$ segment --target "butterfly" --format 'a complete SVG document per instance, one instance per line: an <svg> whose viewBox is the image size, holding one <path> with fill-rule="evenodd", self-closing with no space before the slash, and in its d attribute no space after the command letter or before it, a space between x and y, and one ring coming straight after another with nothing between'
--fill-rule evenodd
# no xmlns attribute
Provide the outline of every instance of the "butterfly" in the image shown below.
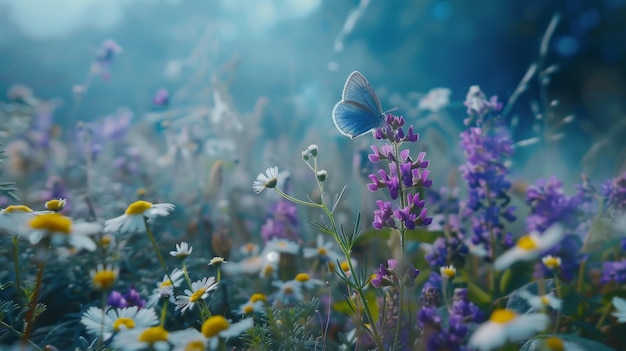
<svg viewBox="0 0 626 351"><path fill-rule="evenodd" d="M359 71L354 71L349 76L345 84L342 95L342 100L335 105L332 113L333 121L339 132L351 138L355 138L383 125L384 117L380 102L372 87L363 75Z"/></svg>

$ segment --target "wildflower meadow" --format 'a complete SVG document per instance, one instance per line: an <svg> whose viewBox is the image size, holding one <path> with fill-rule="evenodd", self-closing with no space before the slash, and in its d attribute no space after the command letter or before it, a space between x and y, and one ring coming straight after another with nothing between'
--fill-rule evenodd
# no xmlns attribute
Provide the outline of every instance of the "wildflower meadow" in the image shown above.
<svg viewBox="0 0 626 351"><path fill-rule="evenodd" d="M16 80L0 101L0 243L0 350L159 350L300 350L597 351L626 350L626 163L620 123L602 135L566 173L554 171L562 160L555 146L570 143L567 129L581 121L575 115L559 112L560 101L546 92L559 63L546 54L563 19L557 12L537 35L537 58L507 94L493 94L478 81L468 83L462 92L433 86L410 105L395 107L390 96L368 80L380 70L342 63L331 100L309 125L273 109L271 100L261 95L250 105L241 107L229 81L249 57L233 58L216 67L210 52L219 50L214 30L205 30L189 56L169 63L165 74L190 73L173 88L158 88L141 101L150 107L139 112L125 106L90 117L83 112L91 96L101 94L116 77L116 70L135 49L121 38L101 40L84 66L84 80L63 88L71 92L71 101L39 96L34 89ZM520 112L514 108L523 104L533 107ZM355 17L368 5L359 2ZM394 81L388 80L385 88L394 91Z"/></svg>

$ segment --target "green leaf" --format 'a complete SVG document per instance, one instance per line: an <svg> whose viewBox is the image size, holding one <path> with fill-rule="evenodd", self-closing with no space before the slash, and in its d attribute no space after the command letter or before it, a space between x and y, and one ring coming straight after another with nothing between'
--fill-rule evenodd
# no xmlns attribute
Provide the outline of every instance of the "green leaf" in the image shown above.
<svg viewBox="0 0 626 351"><path fill-rule="evenodd" d="M468 295L471 301L477 304L482 306L486 306L492 303L492 299L490 295L477 285L477 284L470 280L466 280L465 283L467 283L468 291ZM457 282L463 282L458 280L457 280Z"/></svg>
<svg viewBox="0 0 626 351"><path fill-rule="evenodd" d="M504 271L504 273L500 276L499 289L501 290L499 290L501 294L506 294L508 288L512 278L512 270L508 269Z"/></svg>

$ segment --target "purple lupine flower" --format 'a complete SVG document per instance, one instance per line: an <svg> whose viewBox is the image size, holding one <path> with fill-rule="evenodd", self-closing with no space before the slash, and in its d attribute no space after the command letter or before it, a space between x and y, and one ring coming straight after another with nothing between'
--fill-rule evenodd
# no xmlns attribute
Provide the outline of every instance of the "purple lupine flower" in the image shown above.
<svg viewBox="0 0 626 351"><path fill-rule="evenodd" d="M378 271L374 272L374 276L371 281L371 283L374 287L378 288L386 286L399 286L400 282L404 282L405 286L413 286L420 271L414 267L410 262L405 272L399 272L398 259L387 259L387 268L381 263Z"/></svg>
<svg viewBox="0 0 626 351"><path fill-rule="evenodd" d="M604 262L603 265L603 275L601 279L601 283L607 283L613 281L619 284L626 283L626 260L620 260L622 261Z"/></svg>
<svg viewBox="0 0 626 351"><path fill-rule="evenodd" d="M442 296L441 292L442 286L442 279L440 275L434 272L431 272L428 279L422 288L420 299L423 306L437 307L441 304L442 300Z"/></svg>
<svg viewBox="0 0 626 351"><path fill-rule="evenodd" d="M375 139L388 141L381 146L372 145L370 149L374 152L368 156L369 160L374 163L387 160L387 170L381 168L375 173L368 176L371 182L367 184L368 189L373 192L386 188L392 200L396 200L401 196L406 199L406 207L394 206L391 202L377 201L378 209L374 211L373 228L380 229L387 227L395 228L398 222L408 229L413 229L418 226L431 224L432 218L427 217L427 211L424 200L420 200L419 193L408 192L414 188L429 188L432 184L432 180L428 178L429 174L428 167L429 161L425 159L425 152L419 153L415 161L411 158L409 149L400 149L402 142L416 142L420 137L413 132L412 125L405 134L403 127L405 122L403 117L386 114L384 125L374 131Z"/></svg>
<svg viewBox="0 0 626 351"><path fill-rule="evenodd" d="M107 305L116 308L123 308L128 306L128 303L126 299L123 294L115 290L112 290L107 299Z"/></svg>
<svg viewBox="0 0 626 351"><path fill-rule="evenodd" d="M140 309L144 307L145 303L145 300L143 300L137 290L136 291L134 287L132 284L126 294L124 294L123 298L125 299L127 304L126 306L128 307L132 306L136 306Z"/></svg>
<svg viewBox="0 0 626 351"><path fill-rule="evenodd" d="M493 253L492 236L498 244L508 247L513 244L512 236L505 229L502 219L507 222L513 222L516 218L514 214L515 208L509 205L510 199L507 193L511 187L511 183L507 177L509 173L505 160L513 154L512 140L499 119L486 119L491 112L497 111L502 107L494 97L488 101L478 86L472 86L465 101L470 117L465 122L468 129L461 133L461 145L467 160L460 168L463 179L467 182L469 190L468 199L462 202L462 214L472 219L472 243L476 245L482 245Z"/></svg>
<svg viewBox="0 0 626 351"><path fill-rule="evenodd" d="M288 200L281 200L274 205L269 216L266 220L261 229L261 235L266 243L267 242L273 239L283 239L296 240L298 235L297 227L298 223L296 211L296 206Z"/></svg>
<svg viewBox="0 0 626 351"><path fill-rule="evenodd" d="M626 171L618 177L612 180L607 181L601 188L601 192L605 199L605 205L611 215L614 216L624 214L626 211Z"/></svg>

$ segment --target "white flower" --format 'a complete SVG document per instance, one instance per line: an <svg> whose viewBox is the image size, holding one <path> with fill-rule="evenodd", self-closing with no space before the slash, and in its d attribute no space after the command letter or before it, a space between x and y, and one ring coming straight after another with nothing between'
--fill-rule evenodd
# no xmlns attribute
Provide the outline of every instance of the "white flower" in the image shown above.
<svg viewBox="0 0 626 351"><path fill-rule="evenodd" d="M154 204L141 200L130 204L124 214L118 217L106 221L104 227L104 232L129 233L135 233L145 231L145 219L143 218L153 219L159 216L166 216L174 210L174 205L168 203Z"/></svg>
<svg viewBox="0 0 626 351"><path fill-rule="evenodd" d="M185 312L187 309L191 310L195 304L202 300L207 298L210 292L216 289L218 284L215 279L215 277L206 277L201 280L192 283L192 290L186 289L185 291L185 295L180 295L176 297L175 305L176 304L175 310L181 310L181 314Z"/></svg>
<svg viewBox="0 0 626 351"><path fill-rule="evenodd" d="M46 202L44 206L48 210L57 212L63 210L63 209L66 205L67 201L66 199L54 199Z"/></svg>
<svg viewBox="0 0 626 351"><path fill-rule="evenodd" d="M261 173L258 175L252 186L254 193L257 194L261 192L266 188L273 188L277 185L278 177L278 167L271 167L266 169L265 174Z"/></svg>
<svg viewBox="0 0 626 351"><path fill-rule="evenodd" d="M305 289L309 289L307 290L313 289L318 286L323 286L324 282L320 279L312 278L309 274L305 273L298 273L293 280L294 283L299 285Z"/></svg>
<svg viewBox="0 0 626 351"><path fill-rule="evenodd" d="M547 328L549 321L549 317L541 313L531 313L523 315L518 315L511 310L499 309L493 312L489 320L478 327L469 339L468 346L483 351L493 350L503 345L508 341L516 341L528 338Z"/></svg>
<svg viewBox="0 0 626 351"><path fill-rule="evenodd" d="M206 350L207 346L208 340L202 333L192 327L187 329L170 333L169 341L174 345L173 351L202 351Z"/></svg>
<svg viewBox="0 0 626 351"><path fill-rule="evenodd" d="M219 257L215 256L217 257L213 257L208 264L209 265L220 266L223 264L228 262L223 257Z"/></svg>
<svg viewBox="0 0 626 351"><path fill-rule="evenodd" d="M428 110L434 112L438 111L449 104L449 98L451 94L451 90L447 88L434 88L429 91L419 102L418 107L419 110Z"/></svg>
<svg viewBox="0 0 626 351"><path fill-rule="evenodd" d="M561 266L562 262L561 258L556 256L549 255L542 257L542 262L546 268L550 269L551 270L555 270L559 268Z"/></svg>
<svg viewBox="0 0 626 351"><path fill-rule="evenodd" d="M613 316L616 317L618 322L621 323L626 323L626 300L622 298L616 296L612 298L612 303L615 308L616 308L617 312L612 313Z"/></svg>
<svg viewBox="0 0 626 351"><path fill-rule="evenodd" d="M183 260L187 257L192 254L193 247L189 246L188 243L183 241L179 244L176 244L176 250L174 251L170 251L170 255L178 258L182 260Z"/></svg>
<svg viewBox="0 0 626 351"><path fill-rule="evenodd" d="M294 280L285 282L277 281L271 283L280 290L275 294L274 301L274 306L286 306L291 305L295 303L303 301L303 296L300 283Z"/></svg>
<svg viewBox="0 0 626 351"><path fill-rule="evenodd" d="M24 233L28 231L27 238L32 244L36 244L45 238L49 238L52 245L59 245L68 244L78 249L86 249L93 252L96 248L96 244L88 235L97 233L102 230L102 226L98 223L78 222L74 223L71 219L58 213L45 213L34 216L30 220L25 226Z"/></svg>
<svg viewBox="0 0 626 351"><path fill-rule="evenodd" d="M119 273L119 267L114 267L108 263L105 267L103 264L98 264L96 270L90 270L91 283L95 289L102 290L107 290L113 287L113 286L117 280Z"/></svg>
<svg viewBox="0 0 626 351"><path fill-rule="evenodd" d="M342 260L343 256L333 250L334 242L330 241L324 242L324 238L322 234L317 235L316 248L303 248L303 258L318 258L322 263L326 263L330 262L335 263Z"/></svg>
<svg viewBox="0 0 626 351"><path fill-rule="evenodd" d="M295 242L284 239L273 239L267 243L263 250L266 254L270 252L277 251L281 253L286 253L294 255L299 252L300 246Z"/></svg>
<svg viewBox="0 0 626 351"><path fill-rule="evenodd" d="M248 243L240 247L240 252L245 256L250 256L257 255L259 251L259 247L257 244L253 243Z"/></svg>
<svg viewBox="0 0 626 351"><path fill-rule="evenodd" d="M184 278L184 273L181 269L175 268L170 274L172 280L166 275L164 275L162 281L156 284L157 288L153 289L152 293L148 299L146 303L147 307L155 306L161 298L168 297L171 303L175 303L175 299L173 295L173 286L177 288L182 282ZM173 285L172 287L172 282L173 280Z"/></svg>
<svg viewBox="0 0 626 351"><path fill-rule="evenodd" d="M123 330L137 328L141 329L158 324L159 320L154 310L150 308L139 309L136 305L131 307L111 309L107 309L106 312L97 307L90 307L83 315L80 322L85 326L88 332L94 336L102 336L104 340L109 339L113 334Z"/></svg>
<svg viewBox="0 0 626 351"><path fill-rule="evenodd" d="M254 323L252 318L248 318L235 323L231 324L224 317L219 315L211 316L202 324L201 332L208 340L210 349L212 350L216 349L219 343L219 339L226 339L239 336L240 335L247 330L253 327Z"/></svg>
<svg viewBox="0 0 626 351"><path fill-rule="evenodd" d="M161 351L169 350L170 346L169 342L170 338L170 333L161 326L156 326L154 327L144 328L142 329L136 328L129 330L120 331L115 337L112 344L114 348L125 351L131 351L147 349L148 348L152 350Z"/></svg>
<svg viewBox="0 0 626 351"><path fill-rule="evenodd" d="M19 234L23 233L25 224L37 214L37 213L30 208L26 206L22 205L12 205L0 210L0 228L4 229L9 232L13 234Z"/></svg>
<svg viewBox="0 0 626 351"><path fill-rule="evenodd" d="M562 306L562 300L554 296L552 293L540 296L533 294L526 290L522 290L518 293L520 297L525 299L531 307L531 311L541 310L546 306L548 306L555 310L560 310Z"/></svg>
<svg viewBox="0 0 626 351"><path fill-rule="evenodd" d="M237 314L242 315L248 315L254 313L258 313L263 312L263 308L264 304L263 301L257 301L253 302L249 299L247 302L239 306L239 307L236 311Z"/></svg>
<svg viewBox="0 0 626 351"><path fill-rule="evenodd" d="M444 266L440 267L440 273L443 279L453 279L456 275L456 268L452 265L448 265L450 266Z"/></svg>
<svg viewBox="0 0 626 351"><path fill-rule="evenodd" d="M542 235L537 232L532 232L528 235L522 237L517 241L516 245L497 258L494 263L494 268L497 270L503 270L508 268L514 263L518 261L528 261L536 259L541 253L553 247L561 241L563 237L563 229L561 225L555 224L546 230Z"/></svg>

